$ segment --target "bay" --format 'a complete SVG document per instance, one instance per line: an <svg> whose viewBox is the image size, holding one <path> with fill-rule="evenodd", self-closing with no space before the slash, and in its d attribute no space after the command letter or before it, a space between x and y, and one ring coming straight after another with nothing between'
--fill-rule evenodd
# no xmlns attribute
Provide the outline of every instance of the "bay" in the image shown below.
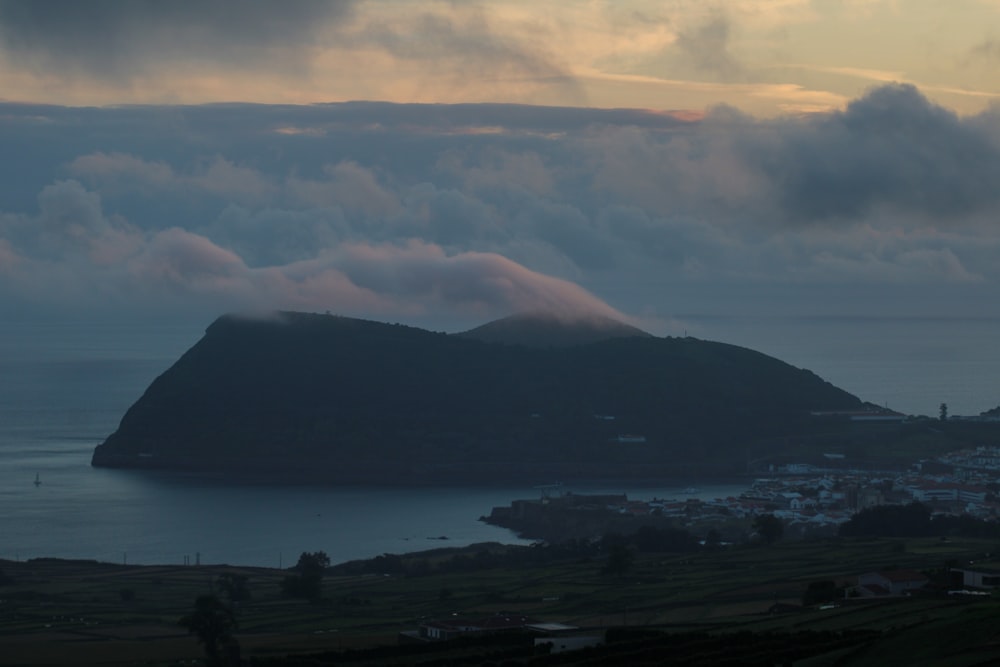
<svg viewBox="0 0 1000 667"><path fill-rule="evenodd" d="M522 542L509 532L478 521L479 516L519 498L538 497L539 491L530 486L422 488L336 487L222 481L199 475L91 468L92 449L114 430L122 415L150 383L201 337L204 324L105 324L6 323L0 331L0 558L22 559L46 556L148 564L195 562L272 566L290 566L302 551L326 550L334 562L485 541ZM690 317L694 336L751 347L811 371L858 396L912 414L936 414L938 404L948 402L952 414L974 414L1000 404L1000 349L995 345L1000 321L988 318L970 320L817 318L761 319ZM683 487L699 486L698 497L709 498L737 494L742 485L709 485L703 480L665 481L661 485L625 488L611 484L567 486L569 491L623 493L637 499L683 497Z"/></svg>
<svg viewBox="0 0 1000 667"><path fill-rule="evenodd" d="M334 562L492 541L510 544L531 544L506 530L478 521L495 506L507 505L514 499L540 497L541 491L530 486L480 487L391 487L270 484L260 481L235 481L199 474L90 468L91 442L50 441L23 448L8 446L0 450L0 535L0 558L16 560L37 557L79 558L143 564L222 563L276 567L292 565L302 551L324 550ZM691 493L674 483L624 488L610 483L565 486L565 490L577 493L627 493L630 498L721 497L737 494L744 488L739 484L711 484ZM35 473L42 483L34 485Z"/></svg>

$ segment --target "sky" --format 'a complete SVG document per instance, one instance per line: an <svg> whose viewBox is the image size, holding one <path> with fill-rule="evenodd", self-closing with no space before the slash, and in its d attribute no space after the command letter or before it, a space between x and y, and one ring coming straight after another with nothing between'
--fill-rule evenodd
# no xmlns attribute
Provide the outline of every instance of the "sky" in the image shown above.
<svg viewBox="0 0 1000 667"><path fill-rule="evenodd" d="M421 0L197 0L0 0L0 317L183 317L204 321L224 312L278 309L324 311L453 331L518 311L595 312L628 320L658 334L680 334L701 316L979 317L1000 298L1000 0L666 0L434 2Z"/></svg>

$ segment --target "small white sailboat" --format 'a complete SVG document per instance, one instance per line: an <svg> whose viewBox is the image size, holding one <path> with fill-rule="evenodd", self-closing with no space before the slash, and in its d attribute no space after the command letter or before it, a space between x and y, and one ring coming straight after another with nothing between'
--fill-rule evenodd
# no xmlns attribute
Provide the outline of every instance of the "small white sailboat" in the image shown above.
<svg viewBox="0 0 1000 667"><path fill-rule="evenodd" d="M41 485L40 475L36 471L36 476L34 481L34 485L37 487Z"/></svg>

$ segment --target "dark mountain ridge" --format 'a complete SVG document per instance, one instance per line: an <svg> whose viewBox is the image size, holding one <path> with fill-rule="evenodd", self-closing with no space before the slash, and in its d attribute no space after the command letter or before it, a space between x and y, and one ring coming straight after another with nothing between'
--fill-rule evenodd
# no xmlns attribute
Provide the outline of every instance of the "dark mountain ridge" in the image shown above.
<svg viewBox="0 0 1000 667"><path fill-rule="evenodd" d="M252 319L224 315L207 328L206 335L154 382L124 416L118 429L94 450L93 465L258 472L341 482L387 483L649 478L697 470L724 473L743 470L742 452L749 442L783 437L810 429L810 410L860 410L862 401L812 374L746 348L688 338L659 338L641 334L559 347L500 344L402 326L328 315L281 313L272 318Z"/></svg>

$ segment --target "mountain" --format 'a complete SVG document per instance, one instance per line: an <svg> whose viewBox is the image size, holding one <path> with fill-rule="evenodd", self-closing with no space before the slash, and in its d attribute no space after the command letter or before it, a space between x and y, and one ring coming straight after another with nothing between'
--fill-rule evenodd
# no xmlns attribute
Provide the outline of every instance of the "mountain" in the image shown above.
<svg viewBox="0 0 1000 667"><path fill-rule="evenodd" d="M486 342L535 347L564 347L588 344L616 338L652 337L649 333L606 316L596 315L566 315L547 313L522 313L509 316L456 335L462 337Z"/></svg>
<svg viewBox="0 0 1000 667"><path fill-rule="evenodd" d="M746 348L689 338L661 338L640 334L560 347L491 344L475 338L337 316L285 312L263 320L224 315L209 326L203 338L151 384L93 456L93 465L251 472L342 482L387 483L432 482L464 483L655 477L694 470L722 473L743 469L749 444L803 433L816 421L809 412L858 410L862 401L808 372ZM560 340L582 340L594 332L586 327L578 334L566 329ZM491 329L510 330L510 322Z"/></svg>

